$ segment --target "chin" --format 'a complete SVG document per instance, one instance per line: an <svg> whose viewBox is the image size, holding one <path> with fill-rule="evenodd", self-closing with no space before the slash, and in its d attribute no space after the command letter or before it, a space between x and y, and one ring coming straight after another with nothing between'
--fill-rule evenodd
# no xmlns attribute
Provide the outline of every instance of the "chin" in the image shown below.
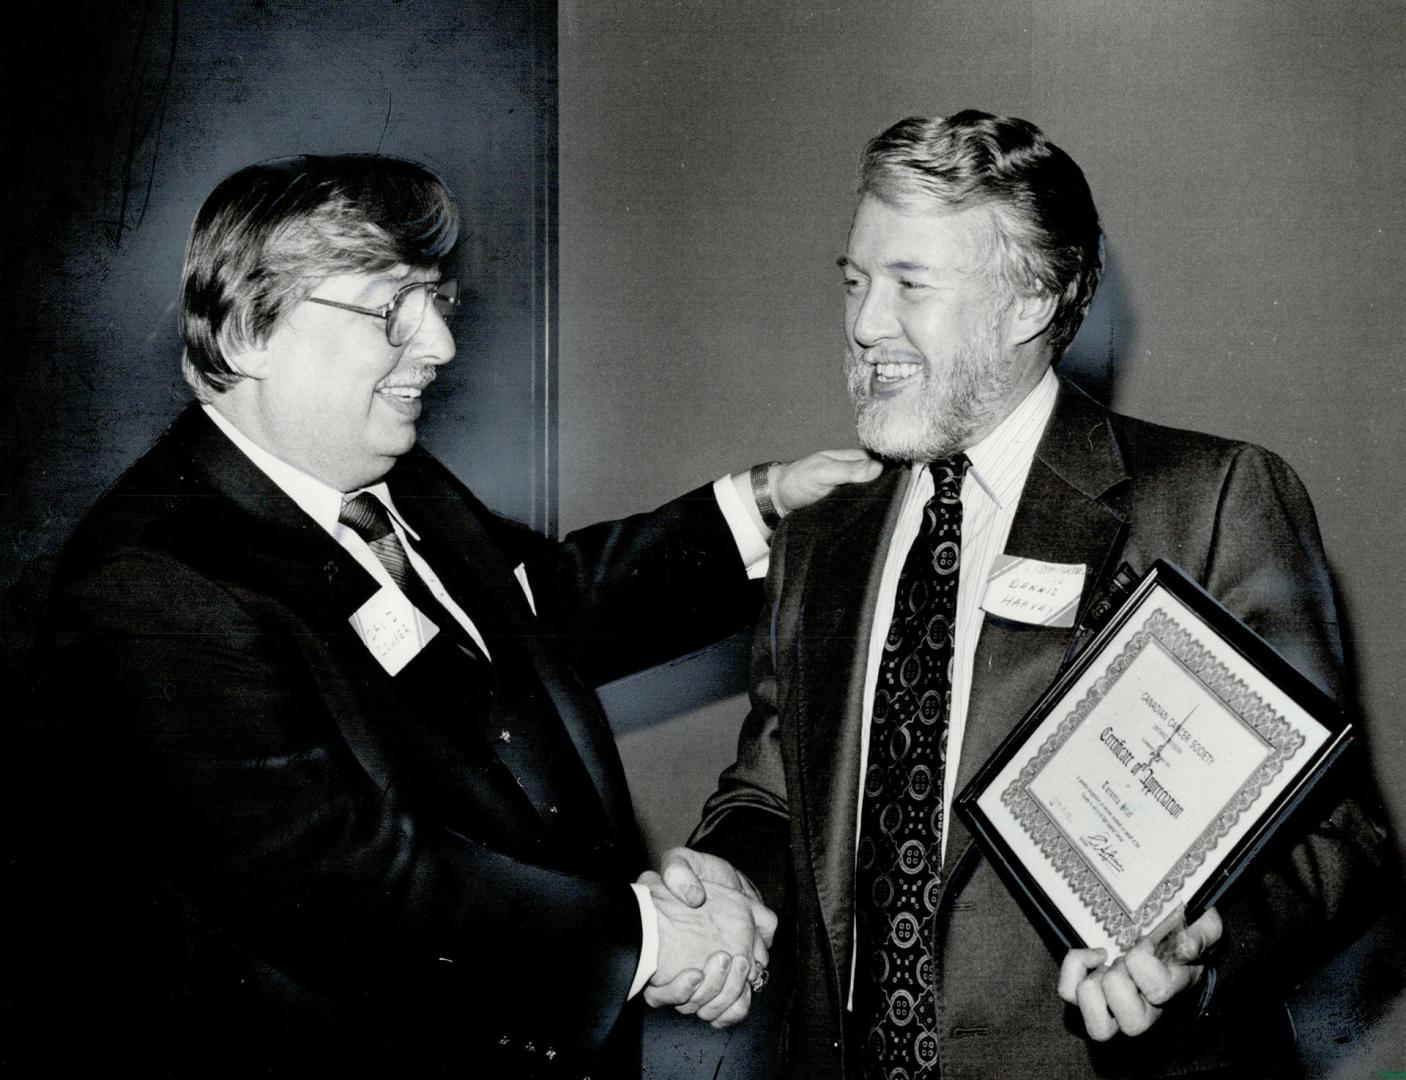
<svg viewBox="0 0 1406 1080"><path fill-rule="evenodd" d="M401 422L376 433L376 437L368 442L367 455L393 459L409 451L415 444L417 436L416 424L409 422Z"/></svg>
<svg viewBox="0 0 1406 1080"><path fill-rule="evenodd" d="M951 431L934 416L914 407L895 408L893 404L882 404L866 398L855 402L856 432L861 446L873 453L890 460L926 462L938 459L963 448L961 432Z"/></svg>

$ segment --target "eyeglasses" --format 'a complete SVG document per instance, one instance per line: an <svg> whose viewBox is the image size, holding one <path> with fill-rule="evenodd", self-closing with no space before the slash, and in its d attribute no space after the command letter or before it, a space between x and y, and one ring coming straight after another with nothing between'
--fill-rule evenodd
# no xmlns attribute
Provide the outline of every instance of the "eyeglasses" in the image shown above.
<svg viewBox="0 0 1406 1080"><path fill-rule="evenodd" d="M307 297L307 301L386 320L386 337L391 346L398 347L411 339L420 328L431 301L442 319L447 323L452 320L457 309L457 281L425 282L408 283L396 291L389 304L379 310L316 297Z"/></svg>

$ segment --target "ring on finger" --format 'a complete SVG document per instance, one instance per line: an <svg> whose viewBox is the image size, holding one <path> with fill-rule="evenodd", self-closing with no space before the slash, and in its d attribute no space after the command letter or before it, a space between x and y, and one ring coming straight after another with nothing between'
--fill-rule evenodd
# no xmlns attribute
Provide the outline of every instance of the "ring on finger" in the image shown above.
<svg viewBox="0 0 1406 1080"><path fill-rule="evenodd" d="M753 993L760 993L767 985L769 978L769 971L764 965L754 962L753 969L748 981Z"/></svg>

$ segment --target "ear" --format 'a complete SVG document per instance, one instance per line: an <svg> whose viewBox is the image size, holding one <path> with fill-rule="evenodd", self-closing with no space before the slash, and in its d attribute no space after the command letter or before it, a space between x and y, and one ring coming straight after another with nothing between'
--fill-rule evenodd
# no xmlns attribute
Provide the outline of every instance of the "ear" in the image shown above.
<svg viewBox="0 0 1406 1080"><path fill-rule="evenodd" d="M1053 318L1057 304L1057 297L1048 290L1029 295L1016 295L1009 310L1010 317L1007 329L1007 342L1011 347L1028 343L1045 332Z"/></svg>

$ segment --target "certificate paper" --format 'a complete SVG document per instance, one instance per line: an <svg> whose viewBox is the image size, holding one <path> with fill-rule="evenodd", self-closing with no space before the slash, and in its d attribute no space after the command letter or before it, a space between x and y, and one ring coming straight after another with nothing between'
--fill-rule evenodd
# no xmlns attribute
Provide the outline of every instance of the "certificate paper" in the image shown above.
<svg viewBox="0 0 1406 1080"><path fill-rule="evenodd" d="M1060 944L1108 948L1110 959L1126 951L1182 903L1190 920L1212 905L1327 764L1345 746L1350 730L1327 698L1175 567L1159 562L1068 673L1059 680L959 799L959 808L1015 890L1045 920Z"/></svg>

